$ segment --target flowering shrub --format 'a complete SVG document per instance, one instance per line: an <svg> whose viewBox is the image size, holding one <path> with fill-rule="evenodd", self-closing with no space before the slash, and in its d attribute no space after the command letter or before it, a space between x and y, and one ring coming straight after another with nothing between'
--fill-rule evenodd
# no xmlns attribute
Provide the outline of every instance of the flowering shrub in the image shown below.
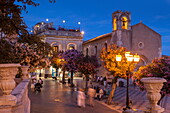
<svg viewBox="0 0 170 113"><path fill-rule="evenodd" d="M26 43L21 43L8 41L4 39L0 39L0 53L3 53L1 54L0 55L0 63L20 63L22 65L29 65L30 67L31 68L36 67L40 66L38 67L44 67L42 68L49 66L50 64L50 63L49 59L44 56L41 52L37 52L36 50Z"/></svg>
<svg viewBox="0 0 170 113"><path fill-rule="evenodd" d="M77 72L78 70L78 63L83 56L84 55L80 52L74 49L70 49L72 50L68 50L63 53L62 52L62 57L60 58L65 59L63 60L67 63L64 64L66 68L66 70L72 72L70 71Z"/></svg>
<svg viewBox="0 0 170 113"><path fill-rule="evenodd" d="M99 66L98 61L96 57L94 56L85 56L87 57L82 57L82 58L78 64L78 71L87 76L89 75L93 75L97 73L98 70L97 69L100 65Z"/></svg>
<svg viewBox="0 0 170 113"><path fill-rule="evenodd" d="M102 62L105 68L110 72L112 72L110 73L114 75L112 76L118 76L122 78L125 78L126 76L126 72L130 70L130 72L133 72L135 68L135 63L131 62L133 63L128 63L125 56L126 48L122 47L118 47L114 44L109 46L107 52L104 47L102 50L100 56ZM122 60L118 62L117 60L116 62L116 55L118 55L118 54L122 56Z"/></svg>
<svg viewBox="0 0 170 113"><path fill-rule="evenodd" d="M143 89L144 89L143 84L140 80L141 78L146 77L160 77L166 79L167 81L168 82L164 83L163 88L161 90L161 95L170 95L170 58L166 57L163 57L155 59L152 61L153 62L145 66L140 67L138 71L134 73L134 78L135 78L137 82L136 82L138 86L139 86Z"/></svg>

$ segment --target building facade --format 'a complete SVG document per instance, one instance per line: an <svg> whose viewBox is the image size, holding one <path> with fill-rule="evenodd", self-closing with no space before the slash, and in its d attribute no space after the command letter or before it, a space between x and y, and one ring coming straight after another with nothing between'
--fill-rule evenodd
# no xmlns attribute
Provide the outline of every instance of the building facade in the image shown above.
<svg viewBox="0 0 170 113"><path fill-rule="evenodd" d="M82 51L83 36L83 32L81 32L79 28L75 29L68 29L64 27L60 27L60 26L56 29L55 27L54 29L53 23L49 23L41 22L35 25L33 29L34 34L36 34L41 37L43 41L49 43L53 49L53 52L65 51L69 49L77 49L78 51ZM44 69L38 70L37 74L38 73L42 73L42 76L46 76L43 74L45 74L49 77L57 75L55 74L56 70L52 67L48 68L50 69Z"/></svg>
<svg viewBox="0 0 170 113"><path fill-rule="evenodd" d="M153 60L151 59L157 58L162 56L162 48L161 35L156 32L141 22L137 24L133 25L131 25L131 16L130 12L124 11L117 11L112 14L112 32L94 38L86 41L83 44L83 50L84 54L89 55L97 55L99 59L100 55L100 50L102 50L102 48L106 48L109 46L107 45L116 44L117 46L121 46L126 47L127 50L133 52L131 53L136 53L141 56L140 57L141 59L138 65L138 66L145 65L150 62ZM102 66L100 70L99 68L99 75L105 76L107 72Z"/></svg>

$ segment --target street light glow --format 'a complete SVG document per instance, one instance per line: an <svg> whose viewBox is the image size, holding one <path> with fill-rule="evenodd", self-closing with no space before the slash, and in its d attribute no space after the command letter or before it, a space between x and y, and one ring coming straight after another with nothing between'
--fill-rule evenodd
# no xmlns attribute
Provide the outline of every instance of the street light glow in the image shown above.
<svg viewBox="0 0 170 113"><path fill-rule="evenodd" d="M130 55L126 57L127 59L127 61L132 62L134 58L133 59L133 55Z"/></svg>
<svg viewBox="0 0 170 113"><path fill-rule="evenodd" d="M121 61L122 57L121 55L116 55L116 61Z"/></svg>
<svg viewBox="0 0 170 113"><path fill-rule="evenodd" d="M125 57L127 58L130 54L130 52L125 52Z"/></svg>
<svg viewBox="0 0 170 113"><path fill-rule="evenodd" d="M46 21L49 21L49 19L46 19Z"/></svg>
<svg viewBox="0 0 170 113"><path fill-rule="evenodd" d="M64 23L67 21L63 20L63 24Z"/></svg>
<svg viewBox="0 0 170 113"><path fill-rule="evenodd" d="M80 33L84 35L85 32L84 31L80 31L82 32Z"/></svg>
<svg viewBox="0 0 170 113"><path fill-rule="evenodd" d="M140 56L138 55L134 55L134 62L139 62L140 58Z"/></svg>
<svg viewBox="0 0 170 113"><path fill-rule="evenodd" d="M78 22L79 26L81 23L82 22Z"/></svg>

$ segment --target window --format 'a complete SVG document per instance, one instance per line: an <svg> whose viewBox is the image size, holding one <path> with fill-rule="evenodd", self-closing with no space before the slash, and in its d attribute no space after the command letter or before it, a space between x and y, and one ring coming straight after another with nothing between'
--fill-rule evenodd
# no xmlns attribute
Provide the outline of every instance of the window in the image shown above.
<svg viewBox="0 0 170 113"><path fill-rule="evenodd" d="M74 49L75 49L75 45L74 44L70 44L69 46L69 50Z"/></svg>
<svg viewBox="0 0 170 113"><path fill-rule="evenodd" d="M117 30L117 19L115 17L113 21L114 26L114 30Z"/></svg>
<svg viewBox="0 0 170 113"><path fill-rule="evenodd" d="M107 43L105 43L105 49L106 53L108 48L107 47Z"/></svg>
<svg viewBox="0 0 170 113"><path fill-rule="evenodd" d="M126 17L122 17L122 29L128 29L128 19Z"/></svg>
<svg viewBox="0 0 170 113"><path fill-rule="evenodd" d="M54 52L58 52L58 46L53 46L53 50Z"/></svg>
<svg viewBox="0 0 170 113"><path fill-rule="evenodd" d="M144 48L144 43L143 42L139 42L138 45L139 48L142 49Z"/></svg>
<svg viewBox="0 0 170 113"><path fill-rule="evenodd" d="M97 46L95 46L95 55L97 55Z"/></svg>
<svg viewBox="0 0 170 113"><path fill-rule="evenodd" d="M86 48L86 56L88 56L88 48Z"/></svg>

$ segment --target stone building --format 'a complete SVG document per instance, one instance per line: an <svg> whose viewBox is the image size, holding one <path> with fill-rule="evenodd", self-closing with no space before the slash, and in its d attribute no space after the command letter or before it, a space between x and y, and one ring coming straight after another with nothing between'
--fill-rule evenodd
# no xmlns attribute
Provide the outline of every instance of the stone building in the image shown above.
<svg viewBox="0 0 170 113"><path fill-rule="evenodd" d="M117 44L118 46L122 46L127 48L127 50L133 52L131 53L135 53L139 54L141 59L139 65L144 65L150 62L156 57L161 57L162 53L161 35L150 28L141 22L134 25L131 25L131 16L130 12L124 11L117 11L112 14L112 32L110 33L104 34L100 36L93 38L84 42L83 43L83 50L84 54L93 55L97 55L99 58L100 54L100 50L103 48L107 48L109 44ZM106 74L106 70L102 68L101 67L99 74L105 76Z"/></svg>
<svg viewBox="0 0 170 113"><path fill-rule="evenodd" d="M58 29L54 28L53 23L49 23L41 22L39 23L37 23L34 27L34 34L37 34L42 37L44 41L48 43L52 46L54 51L58 52L59 51L65 51L72 48L77 49L79 51L83 50L82 49L83 37L83 33L79 31L81 30L79 29L67 29L59 26Z"/></svg>
<svg viewBox="0 0 170 113"><path fill-rule="evenodd" d="M39 36L41 36L44 41L45 42L49 43L53 49L53 52L65 51L69 49L77 49L78 51L82 51L83 35L84 33L80 31L80 29L79 28L75 29L71 29L64 27L60 27L60 25L57 29L55 28L54 27L53 23L49 23L42 22L38 23L32 28L34 29L33 32ZM54 68L52 67L49 68L51 69L44 69L38 70L37 74L38 73L42 73L42 76L46 76L44 74L48 75L48 77L54 76L56 75L55 72L56 72Z"/></svg>

